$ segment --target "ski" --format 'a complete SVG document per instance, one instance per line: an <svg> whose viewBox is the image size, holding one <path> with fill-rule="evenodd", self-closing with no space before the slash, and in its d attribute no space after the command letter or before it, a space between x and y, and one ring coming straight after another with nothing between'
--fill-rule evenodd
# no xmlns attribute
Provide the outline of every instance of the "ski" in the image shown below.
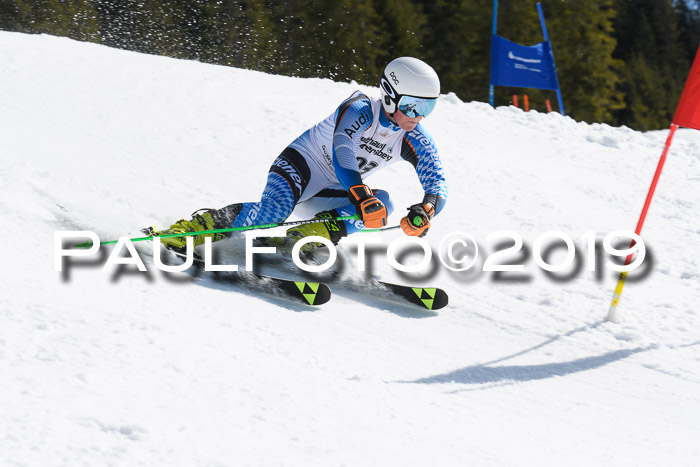
<svg viewBox="0 0 700 467"><path fill-rule="evenodd" d="M228 271L224 272L213 272L210 276L216 281L240 285L248 290L263 293L270 296L291 301L305 305L317 306L327 303L331 298L331 290L327 284L319 282L299 281L244 271ZM193 258L194 262L200 270L204 272L204 259L195 252ZM186 254L170 249L168 251L178 258L185 260Z"/></svg>
<svg viewBox="0 0 700 467"><path fill-rule="evenodd" d="M379 299L398 304L415 306L425 310L435 311L445 307L448 303L448 294L442 289L434 287L416 287L375 280L363 281L357 280L353 280L346 283L345 286L354 291L360 292Z"/></svg>
<svg viewBox="0 0 700 467"><path fill-rule="evenodd" d="M318 282L298 281L254 273L248 272L224 272L213 275L215 280L243 286L248 290L260 292L279 298L293 301L305 305L317 306L327 303L331 297L331 291L327 284Z"/></svg>
<svg viewBox="0 0 700 467"><path fill-rule="evenodd" d="M389 300L402 302L404 301L422 308L433 311L443 308L448 305L448 295L443 289L432 287L418 287L408 286L380 281L376 281L380 286L386 289L392 296Z"/></svg>
<svg viewBox="0 0 700 467"><path fill-rule="evenodd" d="M354 291L358 291L382 300L402 305L415 306L422 309L433 311L441 309L447 306L449 301L447 293L442 289L435 287L419 287L409 286L388 282L372 279L368 280L354 279L346 279L338 282L341 287L345 287Z"/></svg>
<svg viewBox="0 0 700 467"><path fill-rule="evenodd" d="M228 272L216 272L211 275L215 280L243 286L247 289L280 298L289 300L306 305L316 306L324 304L330 301L332 295L331 290L327 284L320 282L299 281L250 272ZM444 290L436 287L416 287L375 280L363 281L352 280L345 285L349 288L386 301L399 304L415 306L425 310L435 311L444 308L448 303L448 295ZM203 271L204 259L195 252L192 258L199 269ZM187 259L185 254L172 249L167 249L170 253L183 260Z"/></svg>

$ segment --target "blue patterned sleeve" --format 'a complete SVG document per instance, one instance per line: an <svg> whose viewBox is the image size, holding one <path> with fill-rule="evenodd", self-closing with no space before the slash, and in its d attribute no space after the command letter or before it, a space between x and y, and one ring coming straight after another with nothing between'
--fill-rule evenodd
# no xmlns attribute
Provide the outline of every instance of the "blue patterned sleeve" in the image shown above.
<svg viewBox="0 0 700 467"><path fill-rule="evenodd" d="M416 171L425 194L423 202L432 202L436 210L436 215L441 211L445 204L447 199L447 186L441 161L433 139L425 129L420 124L412 131L406 133L403 140L401 154L404 159L412 163Z"/></svg>
<svg viewBox="0 0 700 467"><path fill-rule="evenodd" d="M336 124L333 139L333 163L337 178L342 186L348 189L352 186L363 183L358 167L356 156L356 151L361 143L360 139L363 132L373 124L373 117L370 100L367 96L360 94L344 102L336 111Z"/></svg>

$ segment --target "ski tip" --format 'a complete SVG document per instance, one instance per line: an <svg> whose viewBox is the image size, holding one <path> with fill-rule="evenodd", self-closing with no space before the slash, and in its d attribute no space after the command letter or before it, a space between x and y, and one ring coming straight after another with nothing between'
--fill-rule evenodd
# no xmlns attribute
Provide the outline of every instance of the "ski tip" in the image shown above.
<svg viewBox="0 0 700 467"><path fill-rule="evenodd" d="M437 289L435 299L432 310L441 309L445 307L449 304L449 299L447 293L441 289Z"/></svg>
<svg viewBox="0 0 700 467"><path fill-rule="evenodd" d="M388 282L378 281L378 283L388 291L394 294L398 301L417 306L420 308L432 311L438 310L447 306L449 301L447 293L442 289L435 287L415 287L408 285L402 285Z"/></svg>
<svg viewBox="0 0 700 467"><path fill-rule="evenodd" d="M444 308L449 302L447 293L443 290L439 288L412 288L418 300L415 303L420 306L432 311Z"/></svg>
<svg viewBox="0 0 700 467"><path fill-rule="evenodd" d="M328 285L322 283L308 282L298 282L294 282L299 291L299 297L303 303L315 306L321 305L330 301L332 293Z"/></svg>

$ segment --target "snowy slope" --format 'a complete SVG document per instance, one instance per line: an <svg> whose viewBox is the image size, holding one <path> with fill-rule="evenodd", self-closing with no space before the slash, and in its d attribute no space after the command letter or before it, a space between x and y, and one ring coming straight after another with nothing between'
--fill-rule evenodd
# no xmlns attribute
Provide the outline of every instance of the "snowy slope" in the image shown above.
<svg viewBox="0 0 700 467"><path fill-rule="evenodd" d="M477 268L456 274L439 265L423 278L398 276L380 253L373 258L372 274L392 281L439 284L450 293L450 306L436 314L376 303L339 288L329 304L314 310L186 276L129 269L102 271L100 261L69 268L67 275L54 271L54 231L91 229L108 241L150 225L163 227L199 208L258 199L271 161L294 137L327 115L358 86L317 79L298 79L132 53L60 38L0 32L0 209L10 266L2 269L0 305L0 465L414 466L515 465L698 465L700 461L700 224L700 131L678 131L643 232L654 257L645 279L627 284L620 303L626 319L619 325L604 321L617 277L607 269L598 274L582 270L563 282L550 279L528 258L520 280L502 280ZM496 108L446 95L425 124L437 141L450 186L449 202L426 238L435 249L450 232L469 232L482 248L481 262L495 246L485 238L498 230L516 231L530 248L543 232L560 229L580 244L583 232L633 231L668 131L643 133L508 107ZM391 192L398 210L389 221L395 225L406 207L422 197L410 164L397 164L367 181ZM395 230L382 236L387 243L400 236Z"/></svg>

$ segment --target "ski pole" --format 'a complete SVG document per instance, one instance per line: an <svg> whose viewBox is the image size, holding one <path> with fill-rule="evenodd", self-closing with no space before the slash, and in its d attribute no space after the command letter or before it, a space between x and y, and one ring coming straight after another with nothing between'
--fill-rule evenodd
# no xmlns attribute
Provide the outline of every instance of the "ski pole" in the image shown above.
<svg viewBox="0 0 700 467"><path fill-rule="evenodd" d="M376 229L364 229L358 232L359 233L377 233L400 228L400 225L395 225L393 226Z"/></svg>
<svg viewBox="0 0 700 467"><path fill-rule="evenodd" d="M252 230L294 226L316 223L350 220L357 220L360 218L356 215L351 216L343 216L325 219L321 218L286 222L274 223L228 228L189 232L172 234L156 235L160 238L167 238L204 235L208 234L232 232L245 231ZM132 238L129 241L134 242L151 240L157 236L148 236L144 237ZM93 246L93 242L89 241L76 245L72 248L89 248ZM100 245L114 244L118 243L118 239L111 241L101 241Z"/></svg>

